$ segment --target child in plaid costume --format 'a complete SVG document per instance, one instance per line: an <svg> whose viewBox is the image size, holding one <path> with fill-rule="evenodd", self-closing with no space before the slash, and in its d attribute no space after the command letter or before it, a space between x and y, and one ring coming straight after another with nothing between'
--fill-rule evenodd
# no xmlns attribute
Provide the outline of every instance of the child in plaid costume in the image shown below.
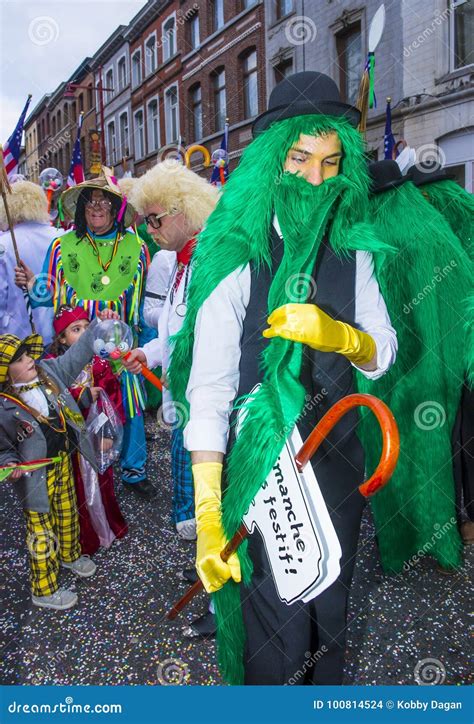
<svg viewBox="0 0 474 724"><path fill-rule="evenodd" d="M89 557L80 555L77 505L71 469L70 454L76 447L94 465L94 454L86 434L84 421L77 405L67 388L93 356L95 320L71 351L59 358L37 361L43 352L42 337L34 334L22 340L13 335L0 335L0 465L13 465L52 458L54 462L25 474L15 469L10 476L20 497L26 520L32 599L33 605L60 610L71 608L78 600L74 592L59 588L58 575L60 565L71 570L80 577L91 577L97 568ZM112 312L104 312L102 316L113 316Z"/></svg>

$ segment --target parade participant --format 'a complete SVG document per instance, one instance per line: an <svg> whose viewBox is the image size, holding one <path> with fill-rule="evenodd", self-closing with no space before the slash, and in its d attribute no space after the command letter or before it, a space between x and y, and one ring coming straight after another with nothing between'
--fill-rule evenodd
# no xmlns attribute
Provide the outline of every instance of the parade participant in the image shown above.
<svg viewBox="0 0 474 724"><path fill-rule="evenodd" d="M447 169L430 167L426 164L419 163L411 167L406 176L412 181L425 197L447 221L471 261L474 262L474 197L455 182ZM467 383L463 385L461 399L453 431L453 459L457 498L458 521L462 539L465 544L474 544L474 466L472 462L474 455L474 392L471 385ZM474 312L467 303L466 312L469 326L474 326Z"/></svg>
<svg viewBox="0 0 474 724"><path fill-rule="evenodd" d="M93 555L100 547L109 548L117 537L121 539L127 534L128 528L115 497L113 469L112 465L102 472L97 472L85 457L76 451L72 457L76 495L78 504L81 550L83 554ZM92 403L98 401L99 412L106 414L101 403L101 391L105 392L121 422L125 423L120 382L114 374L109 361L95 355L91 363L85 366L76 380L68 387L87 421ZM88 313L81 307L62 306L54 317L54 329L56 337L46 358L60 356L77 343L89 326ZM98 494L92 494L90 490L96 490ZM88 484L87 490L84 483Z"/></svg>
<svg viewBox="0 0 474 724"><path fill-rule="evenodd" d="M22 339L10 334L0 336L0 465L15 465L53 457L54 462L25 474L15 468L10 475L23 506L26 523L32 597L33 604L40 607L61 610L70 608L77 603L77 593L58 587L59 565L71 570L80 577L87 578L95 573L96 565L89 557L81 555L77 506L70 457L71 451L77 446L85 457L94 465L95 457L85 430L84 420L68 389L81 370L92 359L95 321L74 347L60 358L38 361L43 351L43 343L40 335L34 334ZM106 311L103 315L108 316L114 313Z"/></svg>
<svg viewBox="0 0 474 724"><path fill-rule="evenodd" d="M189 404L189 421L185 430L185 444L192 454L197 526L197 570L207 591L213 592L218 626L218 657L224 678L231 683L284 684L299 670L298 683L341 684L343 674L347 601L354 567L363 501L357 488L364 475L363 453L355 433L357 414L346 416L311 462L342 550L339 578L310 602L287 605L278 597L260 532L256 529L225 564L219 554L241 524L242 518L274 465L296 421L304 439L324 412L353 389L354 364L372 379L381 376L393 364L397 341L373 272L372 251L384 248L365 221L368 179L361 138L356 130L360 111L342 102L336 84L322 73L304 72L287 77L272 90L268 111L255 120L253 142L247 146L197 244L185 322L174 347L169 376L174 399ZM230 413L251 390L236 439ZM221 508L221 476L224 453L226 464ZM318 649L322 657L311 657Z"/></svg>
<svg viewBox="0 0 474 724"><path fill-rule="evenodd" d="M8 204L17 244L25 262L36 275L40 273L45 255L51 243L58 235L58 231L51 227L46 197L40 186L25 180L20 180L11 184L11 192L8 196ZM22 292L14 283L14 279L16 262L11 234L8 229L8 222L4 205L0 202L0 334L13 333L22 338L31 332L29 319ZM33 311L33 319L37 331L47 343L51 342L53 313L51 309L39 308Z"/></svg>
<svg viewBox="0 0 474 724"><path fill-rule="evenodd" d="M150 368L160 365L165 373L169 363L170 348L169 339L181 329L185 315L187 292L191 276L191 260L195 244L196 233L200 231L217 202L218 190L204 179L178 162L168 161L157 164L134 184L131 197L138 212L144 214L148 231L161 249L155 256L149 270L145 294L144 311L145 322L158 332L158 337L132 352L126 365L130 370L139 372L141 362ZM182 427L183 419L179 409L177 414L169 390L163 389L162 421L172 427L172 445L171 449L173 488L172 518L179 536L186 540L195 540L194 494L189 453L184 449Z"/></svg>
<svg viewBox="0 0 474 724"><path fill-rule="evenodd" d="M466 369L464 316L462 312L473 280L469 260L447 223L406 177L402 177L396 161L385 160L369 165L372 179L371 216L378 235L398 251L387 259L376 257L376 273L389 313L397 332L399 347L397 362L383 378L375 381L358 376L358 391L371 393L383 399L393 412L400 430L400 454L397 467L389 485L372 499L372 504L382 565L387 572L400 572L425 553L435 558L443 570L452 570L462 563L460 539L456 523L451 437ZM378 437L368 417L362 427L369 468L378 459Z"/></svg>
<svg viewBox="0 0 474 724"><path fill-rule="evenodd" d="M69 188L62 194L61 204L68 217L74 218L75 228L53 242L45 257L42 277L36 281L33 273L25 264L17 270L15 280L19 286L28 285L33 306L53 306L56 313L62 304L83 306L91 320L100 309L109 308L118 312L121 319L129 325L137 338L140 330L141 314L148 261L148 254L138 235L127 230L135 217L135 210L120 191L109 171L104 167L103 175ZM123 371L121 380L126 419L121 460L122 480L127 488L145 498L155 497L157 491L146 478L146 445L143 412L145 403L141 379Z"/></svg>

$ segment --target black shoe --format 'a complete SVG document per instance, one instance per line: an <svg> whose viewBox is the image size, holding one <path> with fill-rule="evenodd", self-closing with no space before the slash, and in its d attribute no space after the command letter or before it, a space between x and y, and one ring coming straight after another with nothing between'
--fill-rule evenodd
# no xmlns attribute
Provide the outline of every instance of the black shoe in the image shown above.
<svg viewBox="0 0 474 724"><path fill-rule="evenodd" d="M157 496L158 492L154 486L146 479L136 483L130 483L123 480L123 484L125 488L132 491L138 495L146 499L151 499Z"/></svg>
<svg viewBox="0 0 474 724"><path fill-rule="evenodd" d="M198 580L198 576L197 572L195 568L187 568L189 569L184 569L178 573L178 578L189 583L194 584Z"/></svg>
<svg viewBox="0 0 474 724"><path fill-rule="evenodd" d="M215 638L216 634L216 630L215 615L209 611L208 612L195 620L187 627L182 629L182 634L184 638L189 638L201 640L209 640Z"/></svg>

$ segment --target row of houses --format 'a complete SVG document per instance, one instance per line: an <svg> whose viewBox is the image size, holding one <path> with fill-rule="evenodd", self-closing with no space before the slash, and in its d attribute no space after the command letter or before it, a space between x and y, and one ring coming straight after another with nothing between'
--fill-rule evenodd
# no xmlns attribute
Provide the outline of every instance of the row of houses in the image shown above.
<svg viewBox="0 0 474 724"><path fill-rule="evenodd" d="M113 167L118 177L127 171L139 176L172 148L202 144L212 153L220 144L226 120L229 124L229 151L231 170L250 139L253 119L265 109L269 94L277 81L294 72L311 69L326 72L338 82L344 100L354 103L368 48L368 28L381 0L206 0L149 0L127 26L119 26L92 57L86 58L57 89L41 98L27 120L24 171L34 181L42 169L50 165L67 174L79 113L83 113L81 144L86 175L96 175L102 161ZM379 106L370 112L366 139L372 157L383 157L385 97L392 97L394 134L416 148L427 146L437 149L463 185L473 191L474 167L474 59L473 54L474 0L428 0L422 3L405 0L386 4L386 27L376 55L376 90ZM193 155L194 168L202 170L202 158Z"/></svg>

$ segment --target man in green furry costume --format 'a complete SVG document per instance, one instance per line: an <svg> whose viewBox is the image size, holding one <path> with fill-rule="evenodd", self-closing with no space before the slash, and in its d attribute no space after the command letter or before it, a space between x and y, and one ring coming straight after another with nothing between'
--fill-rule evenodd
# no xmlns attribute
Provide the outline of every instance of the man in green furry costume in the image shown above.
<svg viewBox="0 0 474 724"><path fill-rule="evenodd" d="M383 240L398 251L395 255L375 258L377 278L398 337L399 349L396 363L382 380L370 381L358 374L358 391L372 393L385 401L393 412L400 431L400 453L397 467L389 485L371 500L383 568L390 572L398 572L416 562L423 553L433 556L443 569L453 569L461 564L461 543L456 521L455 490L453 475L451 438L466 368L464 302L473 283L470 262L448 224L407 178L402 176L396 161L382 161L370 165L372 180L371 217L377 232ZM378 456L377 433L368 417L361 426L369 468Z"/></svg>
<svg viewBox="0 0 474 724"><path fill-rule="evenodd" d="M360 114L356 109L341 102L336 84L325 75L306 71L284 79L272 92L268 111L255 121L253 140L224 188L223 195L198 240L184 326L176 339L169 376L174 399L190 406L190 418L185 430L185 444L192 453L198 537L196 566L207 591L213 592L218 630L218 656L222 674L229 683L266 684L303 683L340 684L343 674L347 601L355 559L363 501L358 489L364 474L363 452L355 432L357 414L346 415L311 461L342 549L339 579L311 602L287 605L278 598L261 537L255 530L226 564L219 558L226 541L232 537L283 449L286 436L297 420L303 439L332 404L352 390L354 365L376 379L391 366L396 353L396 338L373 272L372 251L386 249L366 222L368 179L360 135L356 130ZM234 414L240 397L252 393L245 403L246 414L235 440ZM221 505L221 471L225 452L224 492Z"/></svg>

